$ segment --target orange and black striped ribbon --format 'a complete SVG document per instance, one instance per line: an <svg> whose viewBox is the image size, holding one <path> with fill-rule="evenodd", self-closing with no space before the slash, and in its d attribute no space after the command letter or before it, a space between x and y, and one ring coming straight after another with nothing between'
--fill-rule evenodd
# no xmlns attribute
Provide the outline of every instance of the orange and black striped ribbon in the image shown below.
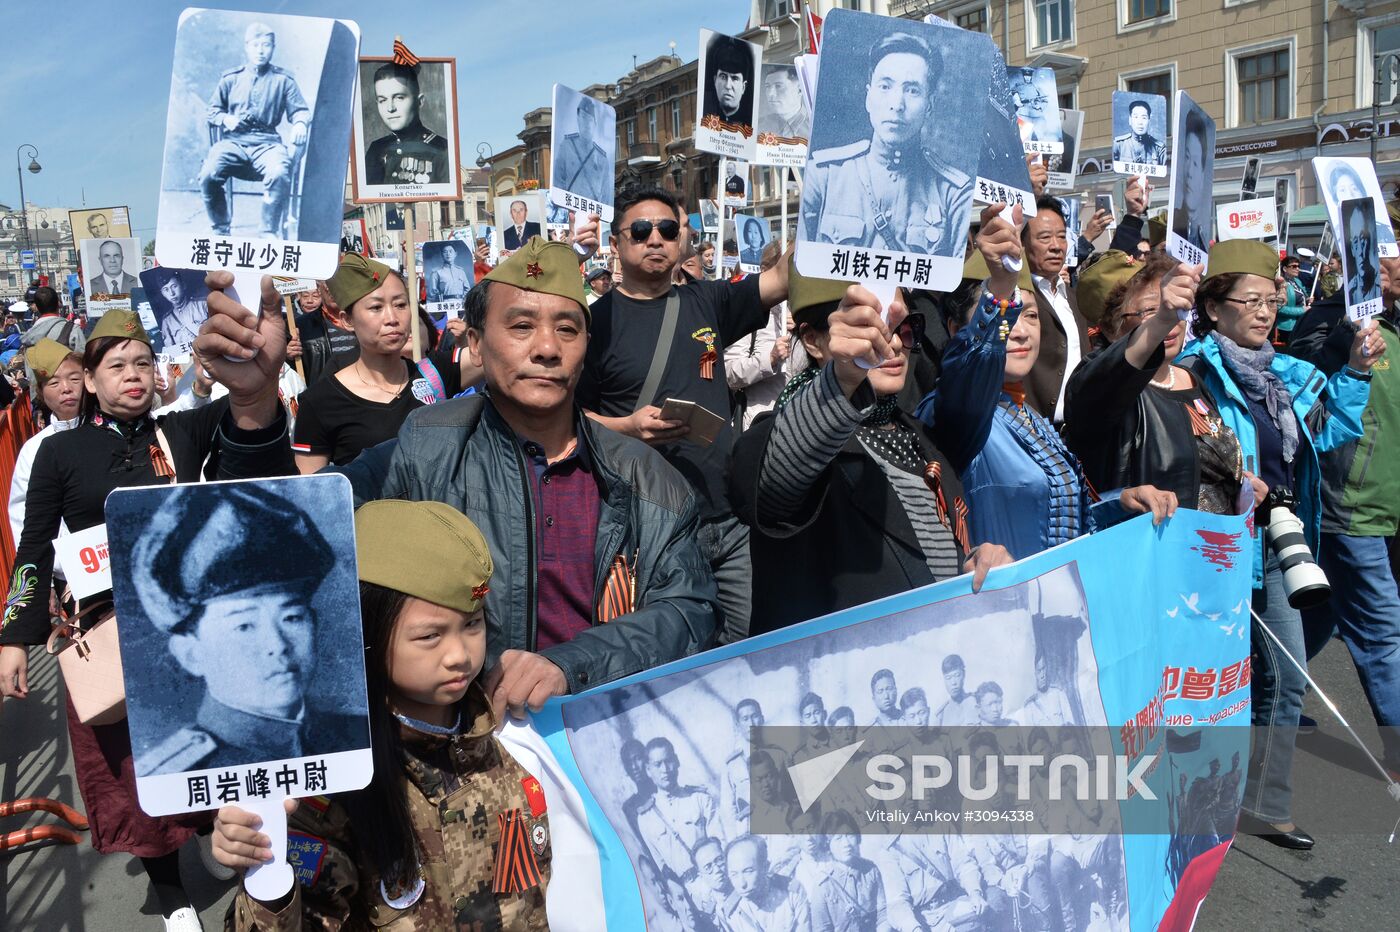
<svg viewBox="0 0 1400 932"><path fill-rule="evenodd" d="M1211 425L1203 413L1196 408L1193 404L1185 403L1184 406L1188 413L1194 436L1199 437L1209 435L1213 433Z"/></svg>
<svg viewBox="0 0 1400 932"><path fill-rule="evenodd" d="M714 379L714 365L718 358L717 350L707 350L700 356L700 374L703 379L710 380Z"/></svg>
<svg viewBox="0 0 1400 932"><path fill-rule="evenodd" d="M598 609L598 619L600 623L607 623L634 610L634 578L626 556L618 555L614 559L611 571L604 585Z"/></svg>
<svg viewBox="0 0 1400 932"><path fill-rule="evenodd" d="M157 476L166 479L175 479L175 471L161 448L155 444L149 446L151 464Z"/></svg>
<svg viewBox="0 0 1400 932"><path fill-rule="evenodd" d="M959 496L954 499L954 509L957 517L954 529L955 538L962 548L965 554L971 552L970 539L967 521L969 510L963 499Z"/></svg>
<svg viewBox="0 0 1400 932"><path fill-rule="evenodd" d="M498 814L497 818L500 829L500 843L497 851L493 883L493 894L518 894L541 884L541 872L534 852L531 847L525 820L519 808Z"/></svg>
<svg viewBox="0 0 1400 932"><path fill-rule="evenodd" d="M393 45L393 63L411 67L416 66L420 63L420 59L410 51L400 38L396 38Z"/></svg>
<svg viewBox="0 0 1400 932"><path fill-rule="evenodd" d="M939 519L946 528L951 528L945 497L941 485L941 464L935 460L926 464L923 473L923 479L926 485L934 493Z"/></svg>

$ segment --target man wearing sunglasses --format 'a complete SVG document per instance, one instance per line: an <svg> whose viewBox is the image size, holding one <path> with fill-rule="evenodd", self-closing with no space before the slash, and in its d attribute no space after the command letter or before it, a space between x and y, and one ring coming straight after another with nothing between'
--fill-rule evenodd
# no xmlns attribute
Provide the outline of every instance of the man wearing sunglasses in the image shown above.
<svg viewBox="0 0 1400 932"><path fill-rule="evenodd" d="M693 485L701 502L701 547L714 570L725 617L720 641L729 643L747 634L751 581L747 528L734 517L726 489L727 464L734 437L723 353L725 347L768 324L769 309L787 298L787 262L735 282L701 281L674 287L671 279L680 254L681 208L672 192L657 188L636 188L620 193L611 225L623 281L592 306L594 324L578 392L578 402L604 425L653 445ZM690 439L688 424L661 418L661 406L667 398L691 401L725 420L712 442Z"/></svg>

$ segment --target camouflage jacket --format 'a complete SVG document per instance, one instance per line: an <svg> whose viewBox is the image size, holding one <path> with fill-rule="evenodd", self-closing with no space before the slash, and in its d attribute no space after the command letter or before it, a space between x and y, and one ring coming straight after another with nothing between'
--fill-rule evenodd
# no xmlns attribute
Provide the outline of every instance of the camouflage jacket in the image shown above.
<svg viewBox="0 0 1400 932"><path fill-rule="evenodd" d="M479 686L473 683L463 709L464 731L453 738L434 738L404 729L410 815L422 858L422 889L415 899L412 887L397 889L360 856L345 809L329 797L306 799L289 820L288 849L298 880L290 900L279 910L240 891L225 919L225 932L289 932L303 929L324 932L358 929L413 932L460 929L483 930L547 930L545 899L552 855L544 796L534 778L517 763L494 737L495 719ZM494 892L503 885L520 892Z"/></svg>

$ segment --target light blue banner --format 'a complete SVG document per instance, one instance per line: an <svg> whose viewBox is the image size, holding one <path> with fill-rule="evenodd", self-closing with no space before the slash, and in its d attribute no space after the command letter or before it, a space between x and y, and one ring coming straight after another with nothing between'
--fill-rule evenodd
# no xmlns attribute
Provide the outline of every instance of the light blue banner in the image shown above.
<svg viewBox="0 0 1400 932"><path fill-rule="evenodd" d="M1157 528L1145 516L993 572L979 594L965 576L718 649L579 695L553 701L535 718L537 767L550 791L555 870L549 893L551 923L555 928L748 929L866 928L922 928L953 920L962 928L1186 929L1229 846L1248 757L1248 729L1249 714L1250 532L1244 519L1183 511ZM766 868L754 868L754 844L728 845L749 830L748 725L798 725L815 696L832 731L853 719L855 728L899 722L904 707L917 716L921 697L931 725L988 722L1034 726L1108 726L1097 733L1132 761L1153 757L1148 783L1157 799L1132 798L1122 808L1156 806L1170 834L1081 836L862 835L856 857L813 835L766 836Z"/></svg>

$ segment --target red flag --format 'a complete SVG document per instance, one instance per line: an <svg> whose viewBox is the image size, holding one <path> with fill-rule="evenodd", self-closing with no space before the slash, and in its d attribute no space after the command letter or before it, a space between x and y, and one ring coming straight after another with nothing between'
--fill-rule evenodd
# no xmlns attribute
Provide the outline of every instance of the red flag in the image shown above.
<svg viewBox="0 0 1400 932"><path fill-rule="evenodd" d="M395 64L403 65L411 67L416 66L420 63L420 59L412 53L402 41L401 38L396 36L393 46L393 60Z"/></svg>
<svg viewBox="0 0 1400 932"><path fill-rule="evenodd" d="M805 18L809 53L818 54L820 50L822 21L822 17L814 12L810 4L804 4Z"/></svg>

